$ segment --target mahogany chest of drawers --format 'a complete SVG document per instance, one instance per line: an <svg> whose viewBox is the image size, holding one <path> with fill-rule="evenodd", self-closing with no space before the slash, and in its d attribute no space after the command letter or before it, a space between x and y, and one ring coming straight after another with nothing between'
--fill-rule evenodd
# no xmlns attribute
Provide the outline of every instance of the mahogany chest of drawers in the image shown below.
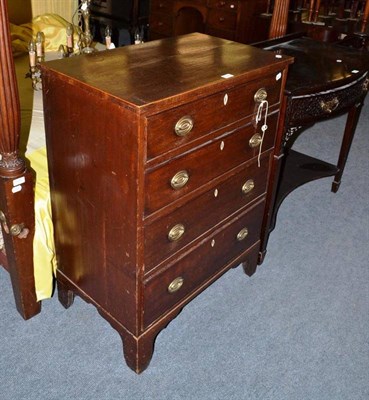
<svg viewBox="0 0 369 400"><path fill-rule="evenodd" d="M149 28L149 36L151 40L166 37L179 35L196 31L223 38L237 41L243 43L253 43L266 39L268 33L265 24L255 26L255 21L260 21L254 17L266 12L268 0L151 0L150 5Z"/></svg>
<svg viewBox="0 0 369 400"><path fill-rule="evenodd" d="M280 98L290 57L276 57L271 53L241 44L201 34L191 34L94 54L46 63L43 67L43 86L47 145L58 270L57 274L58 296L65 308L71 305L75 294L94 304L101 314L121 334L126 361L135 372L142 372L151 359L155 337L182 308L188 302L230 268L242 263L248 275L256 270L270 161L273 154ZM263 139L261 127L267 121L268 126Z"/></svg>

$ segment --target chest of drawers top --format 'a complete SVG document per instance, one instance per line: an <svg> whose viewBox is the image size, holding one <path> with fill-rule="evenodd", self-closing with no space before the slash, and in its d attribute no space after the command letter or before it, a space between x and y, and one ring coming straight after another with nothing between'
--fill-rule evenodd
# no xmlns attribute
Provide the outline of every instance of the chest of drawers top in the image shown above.
<svg viewBox="0 0 369 400"><path fill-rule="evenodd" d="M110 51L99 52L88 56L53 61L46 63L47 70L53 71L53 74L66 77L71 84L83 85L87 90L98 90L115 98L115 101L130 109L140 113L154 113L159 110L168 109L195 99L207 96L220 90L246 82L250 82L284 67L288 57L277 58L271 53L242 44L202 34L194 33L164 40L150 42L137 46L129 46Z"/></svg>

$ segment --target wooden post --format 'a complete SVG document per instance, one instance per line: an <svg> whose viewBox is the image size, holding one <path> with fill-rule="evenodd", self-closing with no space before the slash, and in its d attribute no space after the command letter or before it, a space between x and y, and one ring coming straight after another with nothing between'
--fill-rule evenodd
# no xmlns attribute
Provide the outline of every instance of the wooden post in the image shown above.
<svg viewBox="0 0 369 400"><path fill-rule="evenodd" d="M290 0L275 0L273 14L269 31L269 39L274 39L285 35L287 31L288 16L289 6Z"/></svg>
<svg viewBox="0 0 369 400"><path fill-rule="evenodd" d="M313 17L315 12L315 0L311 0L309 5L308 16L308 21L311 22L313 21Z"/></svg>
<svg viewBox="0 0 369 400"><path fill-rule="evenodd" d="M7 0L0 0L0 159L0 216L7 260L7 267L10 274L17 309L24 318L28 319L40 311L41 305L36 299L33 271L33 245L34 223L34 180L32 175L26 168L24 160L19 156L20 122L20 106L14 64L11 47L10 34L8 18Z"/></svg>
<svg viewBox="0 0 369 400"><path fill-rule="evenodd" d="M364 10L362 22L361 27L361 33L365 33L369 16L369 0L366 0L366 2Z"/></svg>
<svg viewBox="0 0 369 400"><path fill-rule="evenodd" d="M320 7L321 3L321 0L317 0L315 4L312 20L313 22L317 22L319 14Z"/></svg>

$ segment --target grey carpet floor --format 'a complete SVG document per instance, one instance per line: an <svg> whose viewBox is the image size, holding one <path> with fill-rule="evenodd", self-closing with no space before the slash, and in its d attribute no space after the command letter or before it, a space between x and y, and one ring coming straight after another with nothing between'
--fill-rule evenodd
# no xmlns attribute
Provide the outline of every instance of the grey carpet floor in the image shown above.
<svg viewBox="0 0 369 400"><path fill-rule="evenodd" d="M15 311L8 274L0 270L0 399L5 400L119 399L136 400L194 399L327 400L369 400L369 146L369 107L366 103L347 164L341 187L337 195L330 192L331 178L322 179L299 188L286 199L280 210L277 226L270 239L266 260L253 277L248 278L240 268L233 269L193 301L157 337L154 355L149 368L138 377L125 365L119 336L98 314L92 306L77 298L73 307L65 311L55 297L43 303L43 312L25 323ZM314 126L299 138L295 148L331 162L336 162L344 120L340 118Z"/></svg>

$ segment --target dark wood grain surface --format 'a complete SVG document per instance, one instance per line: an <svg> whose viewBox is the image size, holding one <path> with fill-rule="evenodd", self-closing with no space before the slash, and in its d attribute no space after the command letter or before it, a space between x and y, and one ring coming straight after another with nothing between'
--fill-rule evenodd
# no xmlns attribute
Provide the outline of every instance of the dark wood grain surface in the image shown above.
<svg viewBox="0 0 369 400"><path fill-rule="evenodd" d="M341 87L352 82L362 76L365 72L369 70L369 53L365 51L360 51L335 44L321 42L305 37L285 41L267 49L289 56L294 57L295 61L290 68L286 88L287 94L294 96L320 92L324 90L329 90Z"/></svg>

